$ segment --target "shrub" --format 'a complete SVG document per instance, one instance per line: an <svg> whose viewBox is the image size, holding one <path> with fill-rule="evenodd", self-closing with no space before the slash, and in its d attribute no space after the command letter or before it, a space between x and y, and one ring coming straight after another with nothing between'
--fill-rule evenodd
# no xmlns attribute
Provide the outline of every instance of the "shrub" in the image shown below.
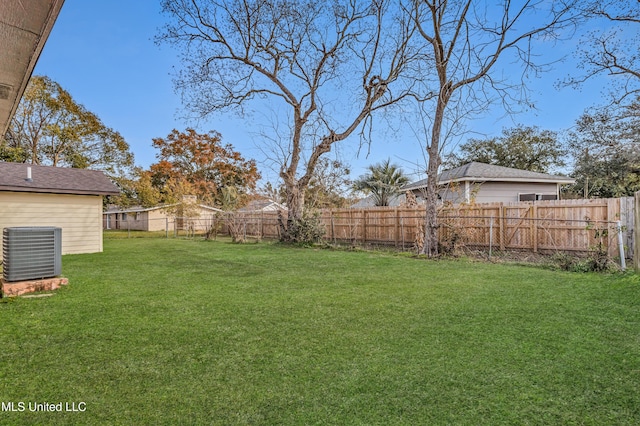
<svg viewBox="0 0 640 426"><path fill-rule="evenodd" d="M235 213L229 213L225 215L225 223L228 229L228 231L234 243L242 243L246 242L246 231L245 233L246 222L242 220L239 214Z"/></svg>
<svg viewBox="0 0 640 426"><path fill-rule="evenodd" d="M553 266L558 268L564 271L575 271L576 264L579 259L565 252L556 252L551 257L551 262Z"/></svg>
<svg viewBox="0 0 640 426"><path fill-rule="evenodd" d="M588 271L598 272L602 272L609 271L613 269L613 263L608 255L608 254L601 241L590 253L588 258L586 264Z"/></svg>
<svg viewBox="0 0 640 426"><path fill-rule="evenodd" d="M616 265L609 256L605 248L600 244L597 246L593 247L587 256L582 258L565 252L559 252L554 254L551 258L552 266L560 269L561 270L572 272L608 272L616 270Z"/></svg>
<svg viewBox="0 0 640 426"><path fill-rule="evenodd" d="M311 214L305 212L302 218L295 220L289 221L287 231L283 236L283 241L305 245L317 243L322 239L326 231L320 220L319 212L315 212Z"/></svg>

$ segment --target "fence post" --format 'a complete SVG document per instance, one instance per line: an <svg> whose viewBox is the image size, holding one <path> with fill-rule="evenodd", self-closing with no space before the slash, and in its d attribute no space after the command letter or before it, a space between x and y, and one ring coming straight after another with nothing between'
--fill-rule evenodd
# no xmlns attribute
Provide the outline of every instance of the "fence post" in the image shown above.
<svg viewBox="0 0 640 426"><path fill-rule="evenodd" d="M505 217L506 209L502 203L501 203L499 207L499 236L500 250L503 251L505 250L505 229L506 225L505 221L506 221Z"/></svg>
<svg viewBox="0 0 640 426"><path fill-rule="evenodd" d="M261 239L264 238L264 211L261 210L260 215L260 237Z"/></svg>
<svg viewBox="0 0 640 426"><path fill-rule="evenodd" d="M624 197L620 199L620 219L622 220L626 249L626 255L633 259L634 249L635 249L634 245L633 234L634 226L633 221L634 219L632 214L633 210L634 201L633 197Z"/></svg>
<svg viewBox="0 0 640 426"><path fill-rule="evenodd" d="M489 235L489 259L491 259L492 254L493 234L493 223L494 221L493 214L490 218L490 225L489 230L490 228Z"/></svg>
<svg viewBox="0 0 640 426"><path fill-rule="evenodd" d="M607 216L606 221L608 222L607 227L612 224L616 223L616 221L620 219L619 215L620 211L620 199L614 199L610 198L606 199L607 207ZM611 242L611 241L608 237L607 239L608 253L612 258L615 257L617 249L616 244ZM611 231L609 228L609 232Z"/></svg>
<svg viewBox="0 0 640 426"><path fill-rule="evenodd" d="M169 236L168 231L169 226L168 221L169 221L168 217L165 217L165 231L166 237L168 240Z"/></svg>
<svg viewBox="0 0 640 426"><path fill-rule="evenodd" d="M633 260L634 264L634 268L636 272L640 272L640 248L638 243L640 240L640 191L634 194L634 231L633 235L634 241L634 256Z"/></svg>
<svg viewBox="0 0 640 426"><path fill-rule="evenodd" d="M534 201L534 203L531 209L531 222L532 238L533 252L536 253L538 252L538 236L537 227L538 229L537 222L537 207Z"/></svg>
<svg viewBox="0 0 640 426"><path fill-rule="evenodd" d="M336 241L334 223L334 218L333 211L331 210L329 211L330 217L331 236L331 240L332 240L334 245L336 245Z"/></svg>
<svg viewBox="0 0 640 426"><path fill-rule="evenodd" d="M399 223L399 214L398 209L396 206L394 210L395 215L394 228L394 244L397 249L398 245L398 243L399 237L398 239Z"/></svg>
<svg viewBox="0 0 640 426"><path fill-rule="evenodd" d="M367 216L366 213L367 211L363 209L362 212L362 241L363 245L366 245L366 230L367 226L366 221Z"/></svg>
<svg viewBox="0 0 640 426"><path fill-rule="evenodd" d="M349 227L348 225L349 231L349 240L350 238L352 244L355 244L357 234L357 230L353 224L353 211L352 209L349 213ZM356 235L353 234L356 233Z"/></svg>
<svg viewBox="0 0 640 426"><path fill-rule="evenodd" d="M622 233L622 228L621 221L617 221L617 228L618 242L620 258L620 263L622 271L626 270L626 262L624 249L624 245Z"/></svg>

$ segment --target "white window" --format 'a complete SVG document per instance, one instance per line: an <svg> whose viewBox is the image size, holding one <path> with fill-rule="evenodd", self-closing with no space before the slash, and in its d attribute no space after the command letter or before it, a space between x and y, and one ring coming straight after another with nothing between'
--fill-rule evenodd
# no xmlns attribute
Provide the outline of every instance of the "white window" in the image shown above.
<svg viewBox="0 0 640 426"><path fill-rule="evenodd" d="M553 200L558 200L557 194L553 193L542 194L534 193L518 193L518 201L522 202L527 201L534 201Z"/></svg>

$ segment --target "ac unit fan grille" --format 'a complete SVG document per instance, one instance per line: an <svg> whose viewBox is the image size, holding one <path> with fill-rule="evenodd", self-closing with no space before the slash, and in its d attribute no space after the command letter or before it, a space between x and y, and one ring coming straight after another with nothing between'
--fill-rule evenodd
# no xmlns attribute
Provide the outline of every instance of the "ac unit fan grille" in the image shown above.
<svg viewBox="0 0 640 426"><path fill-rule="evenodd" d="M47 278L61 275L61 229L52 227L14 227L3 229L3 277L7 282Z"/></svg>

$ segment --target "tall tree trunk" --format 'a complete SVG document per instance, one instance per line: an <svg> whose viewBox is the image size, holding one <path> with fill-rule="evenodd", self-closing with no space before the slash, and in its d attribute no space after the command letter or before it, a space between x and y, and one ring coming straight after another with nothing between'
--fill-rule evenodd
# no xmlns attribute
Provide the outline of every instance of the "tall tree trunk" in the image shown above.
<svg viewBox="0 0 640 426"><path fill-rule="evenodd" d="M445 111L451 95L451 85L448 83L444 83L439 95L432 128L431 142L427 149L429 160L427 171L427 184L425 198L426 203L425 222L425 233L423 253L430 257L436 256L439 251L438 233L439 227L437 216L438 204L438 169L440 165L440 143L443 120Z"/></svg>
<svg viewBox="0 0 640 426"><path fill-rule="evenodd" d="M425 198L426 203L425 222L425 231L423 253L430 257L435 256L439 253L438 240L438 229L439 227L437 217L438 204L437 191L437 172L439 165L439 158L437 154L435 155L429 153L429 159L427 183Z"/></svg>
<svg viewBox="0 0 640 426"><path fill-rule="evenodd" d="M286 204L288 209L286 219L281 215L278 216L280 231L280 239L284 242L289 242L293 240L293 236L291 234L292 224L296 221L300 220L303 216L305 192L306 188L302 186L300 182L295 180L295 178L285 178L286 198Z"/></svg>

